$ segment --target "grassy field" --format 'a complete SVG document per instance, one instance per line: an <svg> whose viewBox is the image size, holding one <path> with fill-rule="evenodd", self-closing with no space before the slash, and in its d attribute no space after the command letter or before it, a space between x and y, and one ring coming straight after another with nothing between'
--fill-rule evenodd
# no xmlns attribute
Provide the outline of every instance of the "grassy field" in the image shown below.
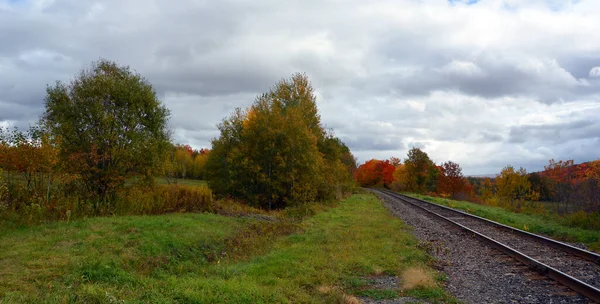
<svg viewBox="0 0 600 304"><path fill-rule="evenodd" d="M341 203L293 225L293 229L282 222L267 222L249 218L228 217L211 214L172 214L166 215L93 218L69 223L64 222L0 232L0 303L297 303L355 303L353 296L368 295L375 298L387 298L406 295L434 302L455 302L442 290L443 277L429 268L430 258L418 248L418 244L401 221L391 216L373 195L354 195ZM400 288L392 290L379 290L370 287L371 279L382 274L404 277Z"/></svg>
<svg viewBox="0 0 600 304"><path fill-rule="evenodd" d="M600 252L600 231L569 227L560 223L554 216L545 214L531 214L513 213L502 208L477 204L463 201L459 201L422 195L410 193L405 194L442 205L463 210L476 215L486 218L517 228L531 232L548 236L562 241L582 243L587 245L590 249L595 251Z"/></svg>
<svg viewBox="0 0 600 304"><path fill-rule="evenodd" d="M208 186L207 182L205 180L189 179L170 179L169 181L172 183L176 183L181 185L196 186L198 187L203 186ZM162 177L156 177L154 181L158 184L167 184L168 182L166 178Z"/></svg>

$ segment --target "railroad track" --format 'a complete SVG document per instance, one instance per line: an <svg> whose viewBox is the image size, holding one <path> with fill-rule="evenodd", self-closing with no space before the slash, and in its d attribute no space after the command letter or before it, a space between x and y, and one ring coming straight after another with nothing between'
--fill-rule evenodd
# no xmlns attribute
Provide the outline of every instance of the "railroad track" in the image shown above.
<svg viewBox="0 0 600 304"><path fill-rule="evenodd" d="M473 235L485 243L501 251L542 274L569 287L585 296L591 300L600 303L600 255L563 243L489 220L458 210L425 201L386 190L372 189L372 191L395 198L418 208L434 216L459 227Z"/></svg>

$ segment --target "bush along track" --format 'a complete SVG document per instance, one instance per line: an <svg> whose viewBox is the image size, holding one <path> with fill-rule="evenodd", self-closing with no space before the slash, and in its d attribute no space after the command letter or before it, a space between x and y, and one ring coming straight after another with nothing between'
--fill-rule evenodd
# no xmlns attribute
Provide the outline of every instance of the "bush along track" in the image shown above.
<svg viewBox="0 0 600 304"><path fill-rule="evenodd" d="M337 303L369 302L394 298L409 297L413 300L423 299L429 302L455 302L441 287L444 278L429 267L431 261L404 224L392 216L373 195L362 194L353 196L331 208L305 206L271 215L275 220L265 220L266 216L231 217L211 214L175 214L148 216L105 217L16 229L0 234L0 298L2 303L55 303L59 302L94 303L116 302L133 303Z"/></svg>

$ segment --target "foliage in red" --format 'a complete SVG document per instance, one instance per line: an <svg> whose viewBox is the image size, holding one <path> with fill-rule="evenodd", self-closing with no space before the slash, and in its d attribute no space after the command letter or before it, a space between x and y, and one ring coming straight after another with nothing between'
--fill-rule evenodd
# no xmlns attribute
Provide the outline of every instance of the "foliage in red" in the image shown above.
<svg viewBox="0 0 600 304"><path fill-rule="evenodd" d="M600 160L593 161L579 164L574 164L574 160L561 161L563 160L556 161L551 159L548 165L543 167L546 169L538 174L542 176L549 178L556 183L577 184L587 179L593 179L599 175L600 171Z"/></svg>
<svg viewBox="0 0 600 304"><path fill-rule="evenodd" d="M383 186L388 187L392 183L394 178L393 174L395 170L395 166L388 160L383 161L381 160L372 159L359 167L355 173L355 178L360 185L364 187L375 186Z"/></svg>
<svg viewBox="0 0 600 304"><path fill-rule="evenodd" d="M191 156L192 156L194 151L190 145L184 145L182 148Z"/></svg>
<svg viewBox="0 0 600 304"><path fill-rule="evenodd" d="M205 148L201 148L199 151L199 154L202 155L207 155L210 151L210 150Z"/></svg>
<svg viewBox="0 0 600 304"><path fill-rule="evenodd" d="M463 193L464 195L468 182L464 177L460 165L451 161L447 161L437 168L440 170L440 174L438 177L438 192L446 194L455 199L458 194Z"/></svg>

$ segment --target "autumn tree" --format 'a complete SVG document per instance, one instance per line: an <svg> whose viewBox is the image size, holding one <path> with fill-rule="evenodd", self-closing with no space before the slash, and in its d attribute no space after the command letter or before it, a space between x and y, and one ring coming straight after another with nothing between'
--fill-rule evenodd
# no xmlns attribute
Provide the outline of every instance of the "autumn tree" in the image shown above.
<svg viewBox="0 0 600 304"><path fill-rule="evenodd" d="M170 146L169 151L166 156L162 167L161 173L168 183L177 183L177 178L193 178L195 173L194 162L194 150L188 145L175 144Z"/></svg>
<svg viewBox="0 0 600 304"><path fill-rule="evenodd" d="M159 168L169 147L169 134L167 130L167 123L169 112L157 96L151 84L139 74L128 68L103 59L93 63L89 69L84 70L68 84L59 82L47 88L44 119L54 136L61 139L60 156L69 171L78 175L85 188L85 192L93 202L96 210L104 203L114 201L116 190L122 186L126 180L134 176L150 176Z"/></svg>
<svg viewBox="0 0 600 304"><path fill-rule="evenodd" d="M196 179L204 179L204 175L206 162L208 157L207 153L205 154L198 153L193 157L192 170L192 177Z"/></svg>
<svg viewBox="0 0 600 304"><path fill-rule="evenodd" d="M366 162L357 169L355 176L356 179L359 184L364 187L380 186L389 188L394 180L394 172L396 169L389 160L379 160L373 159Z"/></svg>
<svg viewBox="0 0 600 304"><path fill-rule="evenodd" d="M497 192L498 198L508 206L511 209L515 211L520 211L522 204L528 201L535 201L539 198L539 194L531 189L531 186L525 169L521 168L517 171L511 166L506 166L501 172L500 176L496 177Z"/></svg>
<svg viewBox="0 0 600 304"><path fill-rule="evenodd" d="M57 143L41 125L35 125L30 127L27 132L23 132L15 128L12 132L0 128L0 169L6 170L7 176L7 182L6 187L8 192L7 199L13 208L19 208L15 203L47 203L50 199L52 185L57 177L59 170ZM14 179L13 174L18 174L20 178ZM16 198L20 202L14 202Z"/></svg>
<svg viewBox="0 0 600 304"><path fill-rule="evenodd" d="M392 156L391 158L390 156L389 162L392 166L397 167L401 165L402 164L401 159Z"/></svg>
<svg viewBox="0 0 600 304"><path fill-rule="evenodd" d="M193 151L189 145L183 146L175 146L174 159L177 175L177 177L182 178L188 178L193 169L193 159L192 157Z"/></svg>
<svg viewBox="0 0 600 304"><path fill-rule="evenodd" d="M583 164L586 166L580 171L582 171L579 177L581 181L580 184L581 199L586 203L585 211L600 212L600 160L596 160Z"/></svg>
<svg viewBox="0 0 600 304"><path fill-rule="evenodd" d="M549 175L553 182L556 195L557 201L563 203L565 212L575 212L580 211L589 212L600 211L600 184L599 180L600 170L599 161L588 162L575 165L572 161L567 161L566 165L560 166L563 161L553 162L551 159L549 167Z"/></svg>
<svg viewBox="0 0 600 304"><path fill-rule="evenodd" d="M582 175L597 182L600 183L600 159L587 163L588 167Z"/></svg>
<svg viewBox="0 0 600 304"><path fill-rule="evenodd" d="M540 200L549 202L553 200L553 186L554 182L547 176L542 173L535 172L529 174L528 177L529 181L531 184L532 189L540 195Z"/></svg>
<svg viewBox="0 0 600 304"><path fill-rule="evenodd" d="M569 212L569 207L572 194L574 191L574 187L573 182L576 177L576 168L573 160L567 160L565 161L561 160L557 161L550 159L548 165L544 166L543 176L547 177L549 180L549 186L551 195L558 204L558 210L562 212ZM560 209L562 204L562 210Z"/></svg>
<svg viewBox="0 0 600 304"><path fill-rule="evenodd" d="M428 188L435 187L435 185L439 171L426 153L418 148L414 147L409 150L407 157L404 163L407 178L406 182L407 190L424 193Z"/></svg>
<svg viewBox="0 0 600 304"><path fill-rule="evenodd" d="M490 202L493 197L495 193L495 187L492 181L489 177L485 177L481 183L480 192L481 199L485 202Z"/></svg>
<svg viewBox="0 0 600 304"><path fill-rule="evenodd" d="M458 194L464 194L465 189L467 184L466 180L462 173L462 169L459 164L451 161L447 161L441 165L440 174L438 180L438 190L442 193L446 194L453 198L457 198Z"/></svg>
<svg viewBox="0 0 600 304"><path fill-rule="evenodd" d="M345 194L351 192L355 185L353 176L357 169L356 159L352 154L347 146L338 138L334 134L332 130L326 132L325 136L318 141L318 148L323 157L324 163L321 169L321 184L318 189L318 197L322 199L341 199Z"/></svg>
<svg viewBox="0 0 600 304"><path fill-rule="evenodd" d="M406 167L403 164L399 163L395 168L394 172L393 173L393 180L392 184L390 188L393 190L398 191L407 191L408 189L408 176L406 171Z"/></svg>
<svg viewBox="0 0 600 304"><path fill-rule="evenodd" d="M374 186L381 182L381 172L377 172L377 164L379 160L372 159L359 166L355 173L355 177L359 185L363 187L367 187Z"/></svg>
<svg viewBox="0 0 600 304"><path fill-rule="evenodd" d="M327 134L321 124L313 88L305 75L297 74L292 77L281 81L267 93L258 97L247 110L236 109L232 115L217 126L221 135L212 141L212 147L205 166L205 174L211 188L217 194L234 196L256 206L271 209L321 199L332 192L331 185L339 186L339 179L349 180L349 176L339 173L347 168L340 158L346 153L341 145L337 144L335 138Z"/></svg>

